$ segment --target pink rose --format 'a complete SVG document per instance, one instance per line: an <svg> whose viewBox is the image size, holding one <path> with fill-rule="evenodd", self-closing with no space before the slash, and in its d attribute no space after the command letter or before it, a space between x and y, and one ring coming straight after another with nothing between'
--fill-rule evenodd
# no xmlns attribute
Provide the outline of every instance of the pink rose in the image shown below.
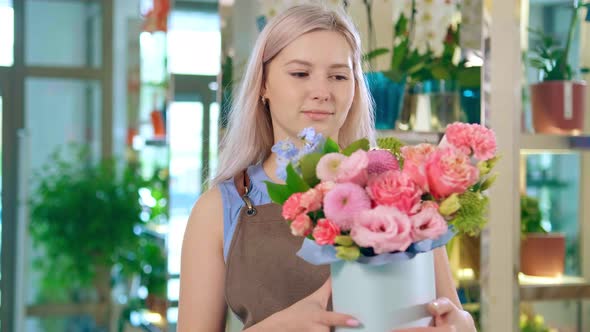
<svg viewBox="0 0 590 332"><path fill-rule="evenodd" d="M408 216L394 207L382 206L378 206L371 210L366 210L362 212L357 216L353 227L350 234L355 243L362 247L372 247L376 254L386 253L396 251L404 251L409 247L412 242L411 234L412 226L411 222Z"/></svg>
<svg viewBox="0 0 590 332"><path fill-rule="evenodd" d="M357 150L348 157L342 161L339 168L337 177L336 178L336 182L341 183L347 183L345 182L355 183L363 187L366 183L368 178L368 173L367 169L369 161L366 151L362 150Z"/></svg>
<svg viewBox="0 0 590 332"><path fill-rule="evenodd" d="M316 167L316 174L318 178L323 181L334 181L338 174L341 163L346 159L346 156L339 153L329 153L321 157Z"/></svg>
<svg viewBox="0 0 590 332"><path fill-rule="evenodd" d="M437 149L434 145L425 143L414 146L405 146L401 148L401 153L404 160L403 173L407 175L424 191L428 191L428 184L426 176L425 165L428 158L432 152Z"/></svg>
<svg viewBox="0 0 590 332"><path fill-rule="evenodd" d="M334 186L335 187L324 196L324 210L325 216L339 226L341 230L349 230L352 226L354 216L360 212L371 208L371 202L363 187L353 183L339 183Z"/></svg>
<svg viewBox="0 0 590 332"><path fill-rule="evenodd" d="M366 189L371 199L378 205L393 206L405 213L410 213L421 200L422 191L409 176L399 171L388 171L370 179Z"/></svg>
<svg viewBox="0 0 590 332"><path fill-rule="evenodd" d="M336 236L340 235L340 230L338 226L334 223L328 219L322 219L324 218L318 220L317 224L313 231L313 236L317 244L322 245L334 244Z"/></svg>
<svg viewBox="0 0 590 332"><path fill-rule="evenodd" d="M376 174L380 174L389 170L399 170L399 164L397 160L393 154L388 150L371 150L366 153L369 160L367 169L369 175Z"/></svg>
<svg viewBox="0 0 590 332"><path fill-rule="evenodd" d="M412 237L414 241L419 241L427 239L435 239L447 232L448 228L447 223L438 211L438 205L433 202L424 202L422 205L421 211L410 217L413 226L412 233Z"/></svg>
<svg viewBox="0 0 590 332"><path fill-rule="evenodd" d="M300 205L304 208L306 212L316 211L320 209L322 204L323 196L322 191L312 188L302 194L300 201Z"/></svg>
<svg viewBox="0 0 590 332"><path fill-rule="evenodd" d="M301 203L300 203L303 193L296 193L291 195L283 205L282 210L282 215L284 219L291 221L295 219L299 215L304 212L305 212L305 208L301 206Z"/></svg>
<svg viewBox="0 0 590 332"><path fill-rule="evenodd" d="M312 231L313 226L311 218L306 214L300 214L292 221L290 225L291 231L292 234L296 236L305 236L309 235Z"/></svg>
<svg viewBox="0 0 590 332"><path fill-rule="evenodd" d="M471 162L468 156L456 149L450 147L439 149L432 154L426 164L426 171L430 192L437 200L448 196L454 193L463 193L467 188L476 183L479 177L479 171Z"/></svg>

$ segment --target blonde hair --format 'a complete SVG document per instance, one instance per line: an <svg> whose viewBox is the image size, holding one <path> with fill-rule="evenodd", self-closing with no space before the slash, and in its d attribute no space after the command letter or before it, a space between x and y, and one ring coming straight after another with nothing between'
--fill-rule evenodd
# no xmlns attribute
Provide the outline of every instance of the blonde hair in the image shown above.
<svg viewBox="0 0 590 332"><path fill-rule="evenodd" d="M266 111L260 97L264 81L264 71L269 62L282 50L301 35L318 30L326 30L339 32L345 37L353 52L353 70L356 84L354 97L350 111L339 133L339 144L343 146L363 137L368 137L370 141L374 141L375 131L373 117L373 108L362 70L361 42L359 34L349 17L342 11L336 11L315 3L291 7L270 21L260 34L255 45L244 76L231 110L227 130L222 142L217 175L211 182L212 186L231 178L249 166L263 162L270 154L274 143L272 123L269 112Z"/></svg>

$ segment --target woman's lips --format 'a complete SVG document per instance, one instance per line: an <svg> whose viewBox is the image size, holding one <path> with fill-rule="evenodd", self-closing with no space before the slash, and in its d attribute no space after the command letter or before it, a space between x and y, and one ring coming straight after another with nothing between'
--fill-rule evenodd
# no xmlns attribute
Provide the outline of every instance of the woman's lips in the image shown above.
<svg viewBox="0 0 590 332"><path fill-rule="evenodd" d="M302 112L305 116L314 121L323 120L329 117L334 114L332 112L324 111L308 110L310 111L304 111Z"/></svg>

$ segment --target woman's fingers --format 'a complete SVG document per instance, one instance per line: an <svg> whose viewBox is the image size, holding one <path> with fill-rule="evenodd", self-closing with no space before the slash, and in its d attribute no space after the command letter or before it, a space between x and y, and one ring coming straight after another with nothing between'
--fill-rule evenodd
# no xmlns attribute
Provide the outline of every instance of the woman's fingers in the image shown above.
<svg viewBox="0 0 590 332"><path fill-rule="evenodd" d="M443 316L450 313L455 310L459 310L458 309L449 299L445 298L439 298L434 301L430 302L427 307L430 314L434 316L435 317L439 316Z"/></svg>
<svg viewBox="0 0 590 332"><path fill-rule="evenodd" d="M361 325L359 321L350 315L342 314L328 311L324 311L319 316L319 323L326 326L338 326L357 327Z"/></svg>

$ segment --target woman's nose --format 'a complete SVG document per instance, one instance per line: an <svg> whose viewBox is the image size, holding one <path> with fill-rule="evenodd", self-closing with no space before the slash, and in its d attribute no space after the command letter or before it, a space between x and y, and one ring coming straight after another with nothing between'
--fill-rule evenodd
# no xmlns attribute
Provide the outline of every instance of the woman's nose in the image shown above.
<svg viewBox="0 0 590 332"><path fill-rule="evenodd" d="M329 100L331 95L329 87L329 82L325 79L318 78L318 79L313 80L312 84L310 86L310 95L312 99L322 102L325 102Z"/></svg>

